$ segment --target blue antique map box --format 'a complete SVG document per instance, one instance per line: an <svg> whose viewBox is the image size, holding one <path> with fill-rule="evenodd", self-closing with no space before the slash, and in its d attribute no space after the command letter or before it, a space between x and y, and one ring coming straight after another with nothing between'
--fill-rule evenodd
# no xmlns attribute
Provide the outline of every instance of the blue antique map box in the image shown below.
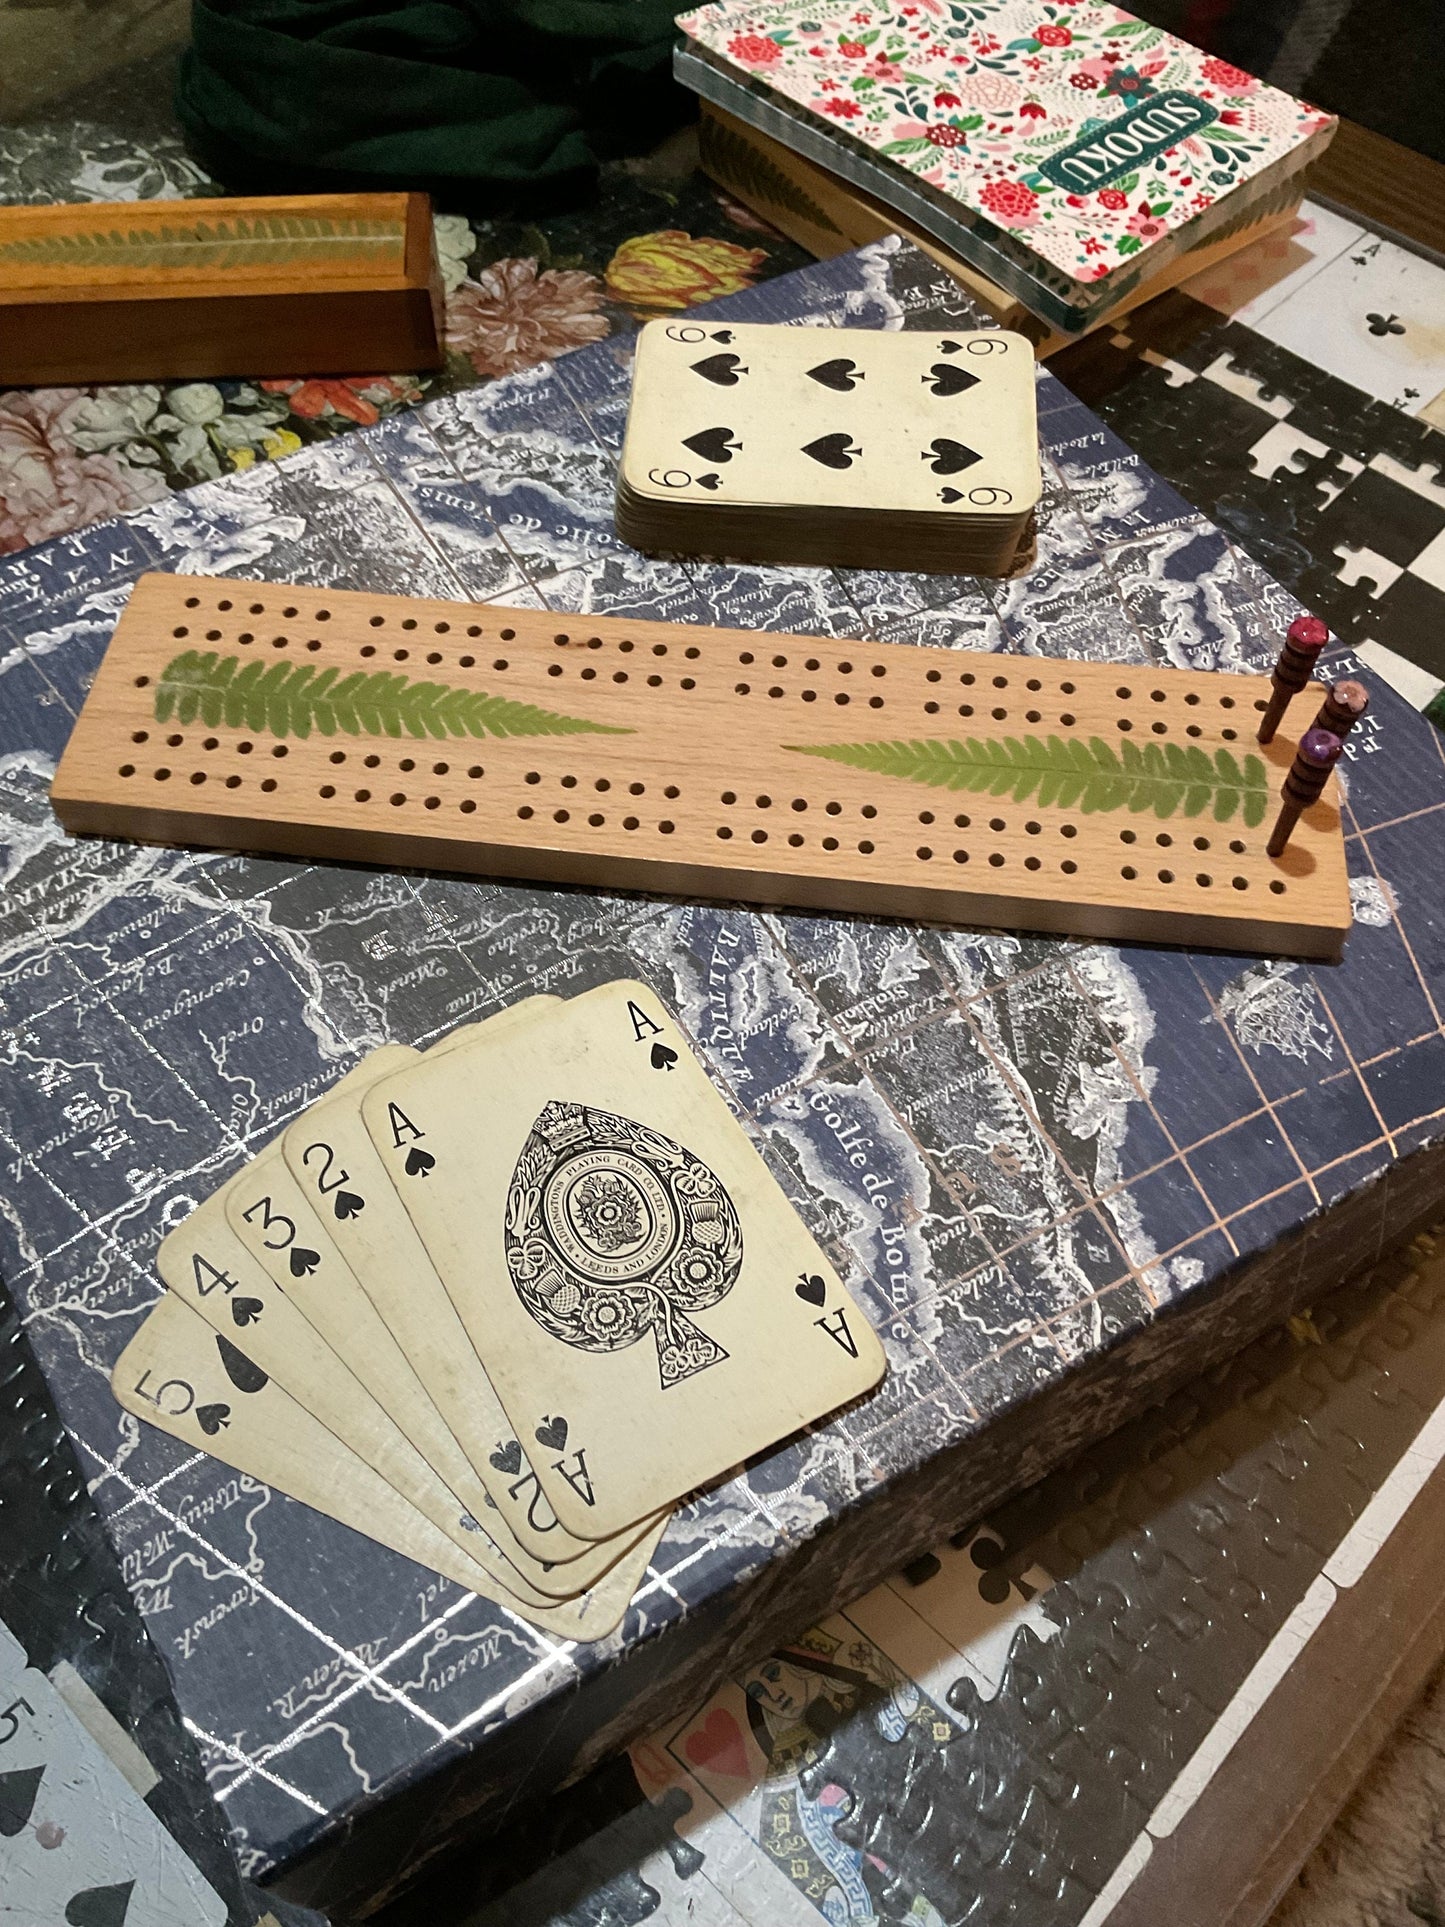
<svg viewBox="0 0 1445 1927"><path fill-rule="evenodd" d="M1348 1275L1436 1208L1445 1176L1445 757L1440 736L1382 686L1348 749L1346 824L1355 924L1339 967L816 916L67 839L50 812L46 784L134 578L155 568L979 650L1239 670L1267 667L1297 605L1043 371L1037 388L1046 480L1037 566L1019 582L646 561L616 539L610 505L627 400L630 341L617 339L0 562L0 827L8 864L0 924L0 1261L248 1870L342 1911L395 1888L420 1861L639 1733L1181 1380ZM162 1234L367 1051L388 1040L420 1044L534 991L574 992L619 975L646 977L674 1010L754 1140L875 1321L892 1368L877 1396L750 1465L679 1510L623 1628L598 1646L570 1647L123 1416L108 1393L107 1372L159 1288L152 1261ZM923 257L892 239L714 305L712 315L810 325L927 328L974 319L964 296Z"/></svg>

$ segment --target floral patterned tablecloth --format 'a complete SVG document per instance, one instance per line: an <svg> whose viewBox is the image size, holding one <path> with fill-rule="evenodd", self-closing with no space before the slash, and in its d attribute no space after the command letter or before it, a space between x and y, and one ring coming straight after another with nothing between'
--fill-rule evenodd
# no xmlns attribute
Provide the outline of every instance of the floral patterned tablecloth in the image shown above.
<svg viewBox="0 0 1445 1927"><path fill-rule="evenodd" d="M340 380L275 373L266 378L0 390L0 554L12 552L367 424L420 402L520 370L649 319L731 293L804 264L811 257L696 173L694 142L686 136L649 161L610 165L587 207L532 224L438 215L437 236L448 294L445 367L433 373L389 372ZM56 121L42 127L0 129L0 202L155 198L219 193L171 135L152 132L138 137L92 123Z"/></svg>

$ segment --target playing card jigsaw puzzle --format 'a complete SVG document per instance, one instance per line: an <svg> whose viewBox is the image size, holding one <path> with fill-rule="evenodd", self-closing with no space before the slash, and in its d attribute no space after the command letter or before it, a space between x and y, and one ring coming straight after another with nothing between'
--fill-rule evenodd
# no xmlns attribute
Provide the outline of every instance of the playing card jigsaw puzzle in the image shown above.
<svg viewBox="0 0 1445 1927"><path fill-rule="evenodd" d="M157 1264L167 1290L120 1357L111 1384L125 1410L560 1637L589 1641L613 1630L633 1597L675 1504L752 1456L872 1390L886 1370L880 1343L653 992L623 980L568 1001L542 995L447 1036L425 1053L387 1046L371 1055L166 1237Z"/></svg>
<svg viewBox="0 0 1445 1927"><path fill-rule="evenodd" d="M23 1647L0 1621L0 1922L10 1927L150 1927L225 1927L230 1909L162 1825L128 1777L96 1741L45 1673L29 1665Z"/></svg>
<svg viewBox="0 0 1445 1927"><path fill-rule="evenodd" d="M1005 331L888 334L861 328L816 332L766 324L723 326L658 320L641 330L617 491L618 531L638 549L798 564L1010 576L1032 561L1033 511L1040 494L1033 353L1025 337Z"/></svg>

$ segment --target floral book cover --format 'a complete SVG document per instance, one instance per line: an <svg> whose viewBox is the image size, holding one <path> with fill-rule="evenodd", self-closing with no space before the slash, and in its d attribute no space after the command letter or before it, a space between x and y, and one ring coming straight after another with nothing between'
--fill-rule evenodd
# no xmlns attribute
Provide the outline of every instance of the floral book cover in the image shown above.
<svg viewBox="0 0 1445 1927"><path fill-rule="evenodd" d="M841 146L857 143L880 166L901 171L975 233L1051 286L1079 291L1132 267L1128 281L1220 229L1322 150L1334 131L1334 119L1113 5L1044 0L917 0L890 6L787 0L763 7L725 0L679 16L678 24L704 61L833 131Z"/></svg>

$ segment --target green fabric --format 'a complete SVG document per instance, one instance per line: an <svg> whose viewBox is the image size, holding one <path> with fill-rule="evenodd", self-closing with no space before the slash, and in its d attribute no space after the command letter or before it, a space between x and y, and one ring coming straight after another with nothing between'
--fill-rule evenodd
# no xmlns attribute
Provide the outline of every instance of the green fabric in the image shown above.
<svg viewBox="0 0 1445 1927"><path fill-rule="evenodd" d="M271 191L358 188L426 188L459 207L556 199L584 187L600 158L643 150L687 116L693 99L670 78L675 0L355 0L193 0L193 43L182 60L176 105L189 136L213 172L231 189Z"/></svg>

